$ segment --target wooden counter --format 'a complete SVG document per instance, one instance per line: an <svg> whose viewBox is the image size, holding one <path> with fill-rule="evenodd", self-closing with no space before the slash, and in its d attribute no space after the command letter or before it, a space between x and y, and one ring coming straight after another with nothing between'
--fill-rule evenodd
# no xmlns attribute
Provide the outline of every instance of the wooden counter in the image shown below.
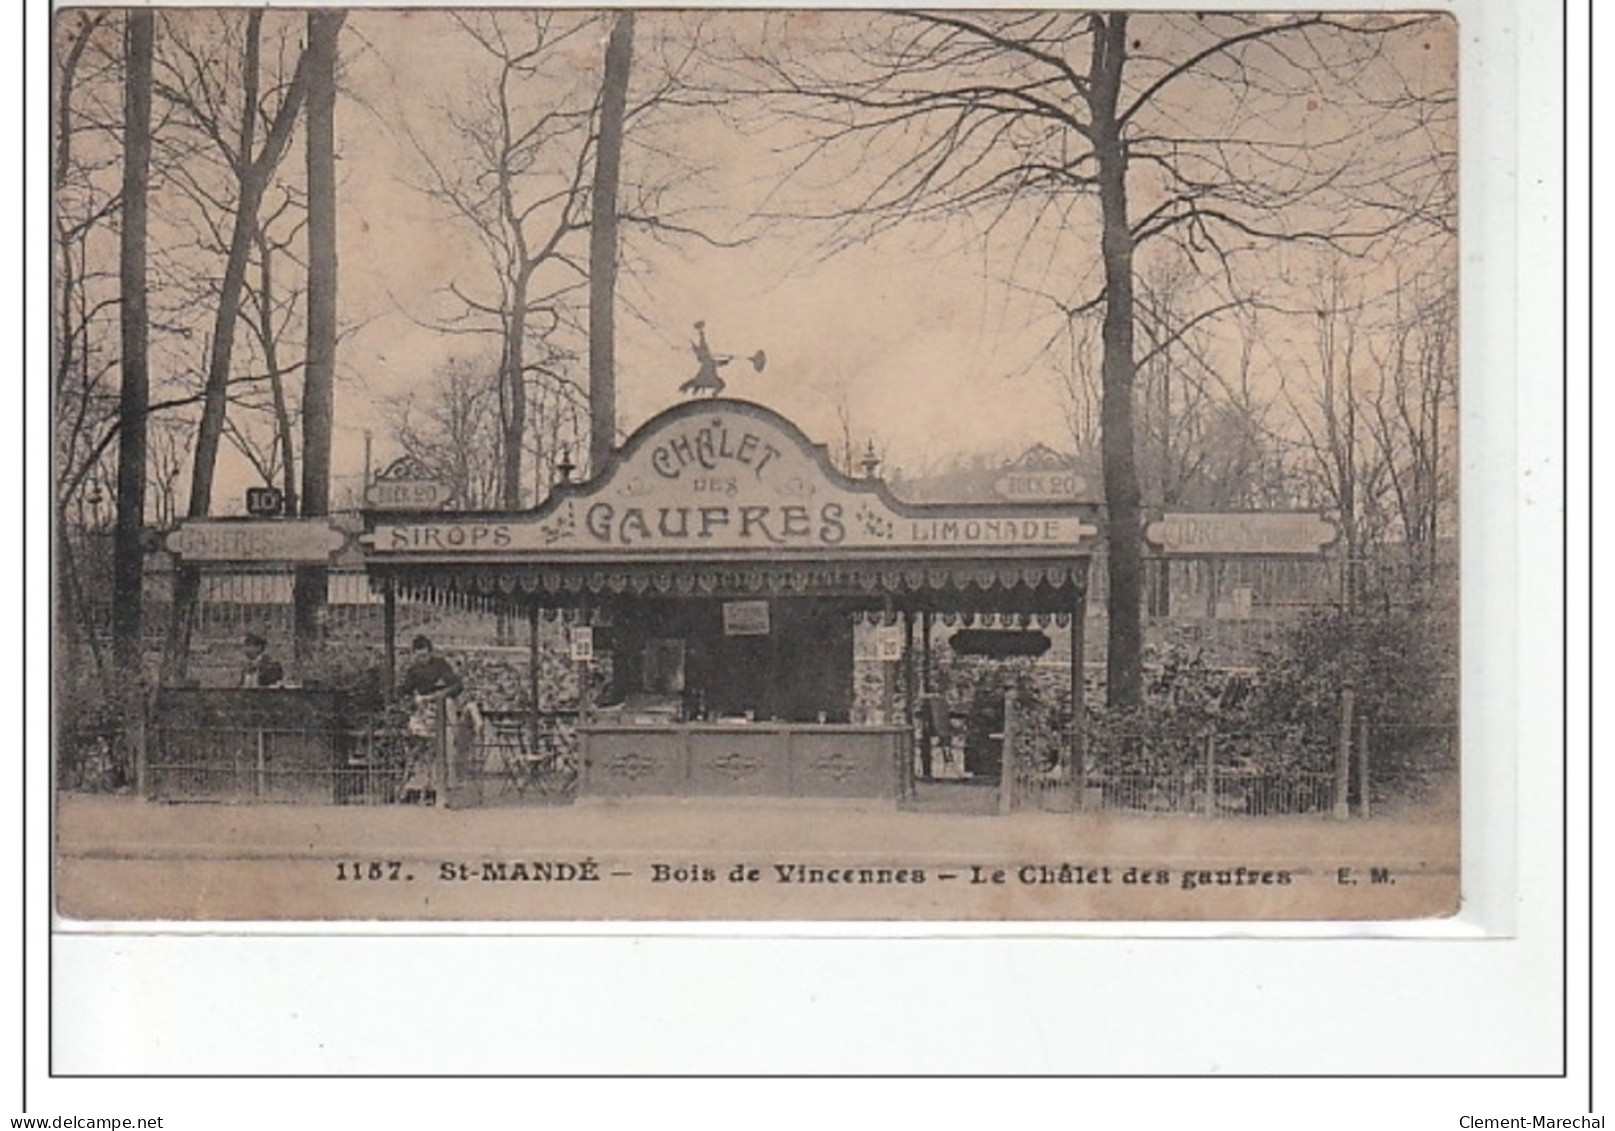
<svg viewBox="0 0 1615 1131"><path fill-rule="evenodd" d="M768 723L727 725L715 723L640 725L596 723L580 727L580 797L683 796L895 798L898 794L903 759L908 753L909 733L904 726Z"/></svg>

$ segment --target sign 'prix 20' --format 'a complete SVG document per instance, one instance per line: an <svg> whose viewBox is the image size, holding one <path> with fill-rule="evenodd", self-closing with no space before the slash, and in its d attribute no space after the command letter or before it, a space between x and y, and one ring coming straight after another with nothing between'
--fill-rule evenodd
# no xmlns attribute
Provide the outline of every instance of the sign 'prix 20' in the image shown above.
<svg viewBox="0 0 1615 1131"><path fill-rule="evenodd" d="M878 492L828 472L823 456L780 419L761 409L709 406L670 418L630 442L621 461L601 478L573 491L564 491L530 516L446 515L379 523L372 537L374 552L414 554L538 551L554 553L675 550L912 549L981 546L1072 548L1099 531L1071 509L948 508L937 512L893 506Z"/></svg>

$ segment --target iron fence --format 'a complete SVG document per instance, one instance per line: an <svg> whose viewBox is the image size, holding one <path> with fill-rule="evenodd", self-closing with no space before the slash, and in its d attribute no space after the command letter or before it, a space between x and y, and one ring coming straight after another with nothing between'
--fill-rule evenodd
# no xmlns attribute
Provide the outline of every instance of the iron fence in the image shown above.
<svg viewBox="0 0 1615 1131"><path fill-rule="evenodd" d="M996 812L1032 809L1056 812L1237 817L1443 813L1457 810L1458 732L1454 723L1359 721L1348 736L1310 734L1298 728L1168 735L1091 728L1080 736L1028 712L1006 727L1001 771L984 782L964 770L955 750L952 762L934 750L933 769L954 769L959 790L997 782ZM468 712L451 723L444 707L433 726L300 727L275 724L207 725L156 718L143 734L145 755L136 766L127 736L110 727L80 728L59 734L59 785L66 790L110 790L137 783L155 800L354 805L429 804L450 805L559 804L576 796L579 756L577 712L508 712L478 720ZM948 780L933 777L926 785L934 795ZM945 810L947 800L928 797L926 805Z"/></svg>
<svg viewBox="0 0 1615 1131"><path fill-rule="evenodd" d="M250 726L155 725L149 733L143 778L145 796L153 800L356 805L404 804L470 806L518 801L552 804L572 801L577 781L576 717L553 713L534 720L529 716L485 720L480 726L439 715L439 727L342 729Z"/></svg>
<svg viewBox="0 0 1615 1131"><path fill-rule="evenodd" d="M1173 774L1090 774L1085 781L1085 807L1104 811L1140 814L1191 814L1214 817L1328 814L1334 809L1335 783L1334 774L1290 771L1258 773L1216 770L1210 777L1212 787L1208 790L1206 772L1195 770Z"/></svg>
<svg viewBox="0 0 1615 1131"><path fill-rule="evenodd" d="M186 726L162 725L151 729L143 777L145 795L152 800L365 805L388 804L401 800L412 766L433 757L406 733L373 729L335 731L309 728Z"/></svg>
<svg viewBox="0 0 1615 1131"><path fill-rule="evenodd" d="M1457 726L1447 722L1394 722L1360 719L1343 747L1339 729L1325 735L1298 727L1171 734L1092 729L1078 738L1067 725L1059 734L1028 724L1009 738L1013 779L1001 808L1211 817L1372 814L1421 810L1435 812L1456 806L1458 771Z"/></svg>

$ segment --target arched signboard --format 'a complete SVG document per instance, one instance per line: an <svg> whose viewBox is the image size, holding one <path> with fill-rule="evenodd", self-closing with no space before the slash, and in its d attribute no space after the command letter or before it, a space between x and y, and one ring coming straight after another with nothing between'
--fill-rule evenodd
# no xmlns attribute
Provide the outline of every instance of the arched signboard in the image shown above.
<svg viewBox="0 0 1615 1131"><path fill-rule="evenodd" d="M1098 534L1091 507L1052 505L969 507L911 506L900 503L878 481L850 479L833 469L822 447L811 444L792 424L768 410L745 402L719 400L681 406L660 415L635 434L598 478L581 485L562 485L545 505L530 513L382 516L368 539L372 555L448 558L542 556L628 557L722 553L768 556L864 551L904 553L1026 551L1066 555L1088 552Z"/></svg>

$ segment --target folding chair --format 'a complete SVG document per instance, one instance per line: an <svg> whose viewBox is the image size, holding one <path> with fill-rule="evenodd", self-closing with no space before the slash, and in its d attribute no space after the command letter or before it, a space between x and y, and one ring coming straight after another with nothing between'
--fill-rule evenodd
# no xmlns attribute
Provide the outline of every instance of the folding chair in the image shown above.
<svg viewBox="0 0 1615 1131"><path fill-rule="evenodd" d="M490 719L488 721L490 744L507 780L520 797L534 783L537 767L537 760L529 749L525 721L518 718Z"/></svg>

